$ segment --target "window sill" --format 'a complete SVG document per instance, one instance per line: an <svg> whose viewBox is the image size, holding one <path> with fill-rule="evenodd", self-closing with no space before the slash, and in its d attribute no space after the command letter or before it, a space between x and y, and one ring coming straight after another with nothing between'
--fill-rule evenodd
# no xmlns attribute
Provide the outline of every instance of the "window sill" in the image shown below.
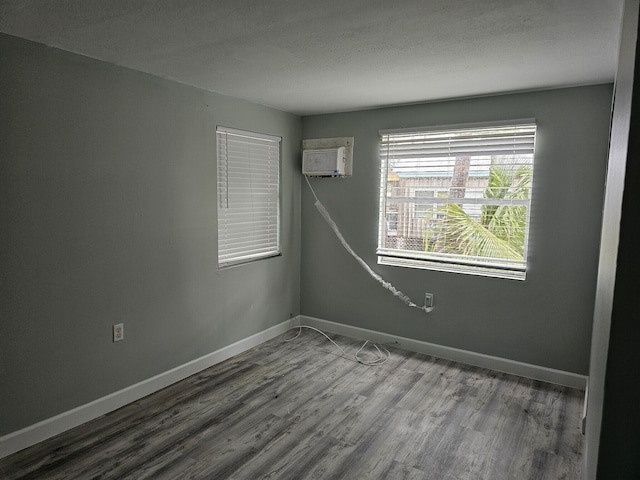
<svg viewBox="0 0 640 480"><path fill-rule="evenodd" d="M220 271L251 264L261 260L282 256L281 252L273 252L273 253L250 256L232 261L228 261L223 263L218 263L218 268Z"/></svg>
<svg viewBox="0 0 640 480"><path fill-rule="evenodd" d="M524 281L526 278L526 271L511 270L492 267L475 266L461 265L449 263L434 262L426 260L415 260L392 257L378 256L378 264L410 268L439 271L450 273L454 273L479 276Z"/></svg>

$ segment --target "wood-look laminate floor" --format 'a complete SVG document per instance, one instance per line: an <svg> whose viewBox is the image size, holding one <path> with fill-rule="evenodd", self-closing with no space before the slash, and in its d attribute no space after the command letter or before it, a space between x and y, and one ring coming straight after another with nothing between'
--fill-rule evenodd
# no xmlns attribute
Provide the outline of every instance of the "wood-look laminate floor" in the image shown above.
<svg viewBox="0 0 640 480"><path fill-rule="evenodd" d="M390 360L382 366L366 367L340 357L338 350L317 332L304 330L296 341L285 343L282 339L293 336L293 331L107 415L1 460L0 478L19 479L351 479L427 479L432 480L579 479L583 440L579 430L583 392L392 348ZM362 342L341 336L331 336L350 352L358 349Z"/></svg>

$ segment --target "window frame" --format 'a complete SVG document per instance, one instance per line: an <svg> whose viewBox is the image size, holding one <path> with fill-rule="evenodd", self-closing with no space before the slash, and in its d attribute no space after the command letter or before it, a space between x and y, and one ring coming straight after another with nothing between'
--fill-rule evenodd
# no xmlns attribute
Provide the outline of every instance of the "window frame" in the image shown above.
<svg viewBox="0 0 640 480"><path fill-rule="evenodd" d="M377 253L379 264L521 280L525 280L528 263L529 237L531 222L531 204L533 196L533 171L535 167L535 145L537 126L535 119L529 118L494 122L380 130L380 173L378 239ZM530 168L531 181L528 185L528 198L513 200L514 205L525 205L525 214L523 260L512 260L466 255L458 253L454 255L426 250L426 230L422 233L425 244L425 251L400 247L390 248L385 241L390 237L396 237L395 241L399 243L400 229L400 218L392 235L387 235L388 214L393 211L399 217L399 207L403 201L410 204L411 195L396 198L391 208L387 208L389 198L393 197L389 190L392 175L400 178L399 167L393 173L390 169L390 162L403 162L403 153L394 154L390 149L394 145L399 148L399 143L394 144L394 139L399 139L404 135L422 136L429 138L439 135L453 133L464 136L465 132L513 128L514 147L512 153L491 153L491 147L484 147L482 142L458 144L452 141L452 151L471 150L473 154L463 154L476 159L495 156L500 157L527 158L526 166ZM422 162L421 167L442 167L444 157L450 169L455 159L464 155L459 153L441 153L442 149L436 150L431 143L420 143L421 153L425 158L415 156L410 162ZM484 196L480 197L476 196L459 198L449 195L443 203L457 203L463 209L469 205L497 205ZM407 184L403 186L414 191L428 189L436 191L451 189L451 185ZM419 203L413 202L414 215L418 211ZM440 198L437 193L432 200L435 209L436 200ZM516 139L520 142L522 134L523 144L516 147ZM404 160L408 163L409 155L405 153ZM467 171L466 182L472 176ZM493 164L489 163L487 168L489 172ZM480 162L471 166L478 168ZM423 148L429 150L425 154ZM434 157L430 161L426 157Z"/></svg>
<svg viewBox="0 0 640 480"><path fill-rule="evenodd" d="M282 137L221 126L216 126L217 202L218 268L223 269L281 255L280 239L281 235L281 171ZM248 190L243 186L247 184L251 186ZM257 217L264 221L260 222Z"/></svg>

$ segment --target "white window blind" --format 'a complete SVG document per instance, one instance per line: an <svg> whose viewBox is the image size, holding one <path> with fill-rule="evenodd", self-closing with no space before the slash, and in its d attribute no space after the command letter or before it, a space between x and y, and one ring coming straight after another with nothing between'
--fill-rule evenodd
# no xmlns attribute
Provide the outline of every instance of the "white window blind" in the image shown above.
<svg viewBox="0 0 640 480"><path fill-rule="evenodd" d="M378 254L380 263L420 268L430 268L448 271L525 279L536 125L532 119L505 123L381 131L381 174Z"/></svg>
<svg viewBox="0 0 640 480"><path fill-rule="evenodd" d="M220 268L280 254L279 237L279 174L281 137L277 137L221 127L216 130L217 146L218 188L218 260Z"/></svg>

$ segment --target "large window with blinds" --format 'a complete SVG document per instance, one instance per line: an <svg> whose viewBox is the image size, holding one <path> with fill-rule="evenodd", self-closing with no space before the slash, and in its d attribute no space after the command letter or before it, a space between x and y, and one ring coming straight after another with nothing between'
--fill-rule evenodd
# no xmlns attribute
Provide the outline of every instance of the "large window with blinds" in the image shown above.
<svg viewBox="0 0 640 480"><path fill-rule="evenodd" d="M216 131L217 146L218 188L218 261L221 268L226 267L280 254L279 235L279 221L280 149L281 137L261 134L222 127L218 127Z"/></svg>
<svg viewBox="0 0 640 480"><path fill-rule="evenodd" d="M381 169L378 255L379 263L393 265L525 280L526 273L536 127L534 120L520 120L501 123L381 131L380 155Z"/></svg>

